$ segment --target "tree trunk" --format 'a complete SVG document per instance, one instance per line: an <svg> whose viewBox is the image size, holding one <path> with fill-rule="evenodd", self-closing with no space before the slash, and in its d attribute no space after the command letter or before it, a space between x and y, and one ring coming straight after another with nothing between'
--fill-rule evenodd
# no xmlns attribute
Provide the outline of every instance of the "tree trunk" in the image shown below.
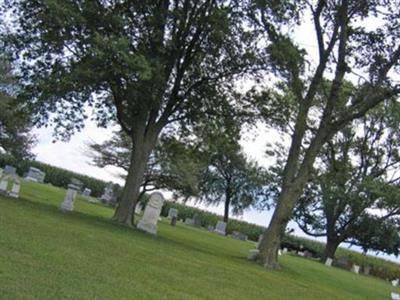
<svg viewBox="0 0 400 300"><path fill-rule="evenodd" d="M226 192L225 199L224 214L223 221L226 223L228 223L229 215L229 211L231 198L229 192Z"/></svg>
<svg viewBox="0 0 400 300"><path fill-rule="evenodd" d="M153 149L157 139L157 136L146 136L137 134L132 138L133 142L133 148L131 154L130 165L120 201L115 213L114 218L119 223L132 227L134 224L134 210L138 201L140 193L140 188L143 181L145 171L146 171L147 164L150 154Z"/></svg>
<svg viewBox="0 0 400 300"><path fill-rule="evenodd" d="M281 193L278 200L278 204L273 215L268 228L264 233L259 247L260 253L258 259L261 264L270 269L279 269L280 267L278 261L278 251L280 247L282 237L284 236L287 225L292 215L296 201L301 193L302 189L291 187L286 187Z"/></svg>
<svg viewBox="0 0 400 300"><path fill-rule="evenodd" d="M332 258L333 260L336 251L340 243L340 242L335 239L327 237L327 241L322 258L321 259L322 262L325 262L327 258Z"/></svg>

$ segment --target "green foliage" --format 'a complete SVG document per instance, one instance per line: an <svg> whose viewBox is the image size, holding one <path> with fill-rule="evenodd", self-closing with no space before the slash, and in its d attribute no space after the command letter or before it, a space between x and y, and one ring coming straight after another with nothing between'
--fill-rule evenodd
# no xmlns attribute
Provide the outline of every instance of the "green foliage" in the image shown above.
<svg viewBox="0 0 400 300"><path fill-rule="evenodd" d="M34 167L40 169L46 173L45 182L53 185L59 187L67 188L67 186L70 182L71 178L75 178L81 181L84 186L92 190L92 196L97 197L101 196L107 184L106 182L98 179L53 166L47 164L32 160L23 160L17 159L9 155L5 155L1 154L0 157L0 166L2 169L6 165L11 165L17 168L18 175L22 176L27 173L30 167Z"/></svg>

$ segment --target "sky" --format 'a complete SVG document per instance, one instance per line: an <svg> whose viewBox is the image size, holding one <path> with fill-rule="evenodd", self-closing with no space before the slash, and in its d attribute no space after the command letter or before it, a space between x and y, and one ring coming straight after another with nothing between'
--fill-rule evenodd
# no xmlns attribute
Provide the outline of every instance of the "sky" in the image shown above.
<svg viewBox="0 0 400 300"><path fill-rule="evenodd" d="M101 142L111 137L112 129L98 128L93 121L88 120L85 127L81 132L77 133L67 142L53 142L52 132L52 128L42 128L33 130L38 142L33 151L36 155L36 160L91 176L102 180L111 181L123 184L120 178L118 178L119 170L113 167L99 168L90 164L90 159L86 153L88 142ZM260 125L248 132L241 142L245 153L260 164L267 167L272 162L264 155L268 141L270 143L282 139L277 133L266 129L264 125ZM312 37L314 34L312 23L308 21L306 16L306 20L297 31L293 33L298 44L305 48L308 54L308 58L315 66L317 54L317 48L316 41ZM241 216L235 218L264 226L268 226L272 213L271 211L264 211L248 210ZM206 207L202 205L198 205L202 208L216 213L223 214L223 205ZM295 234L301 236L306 236L298 227L294 222L290 222L289 227L295 229ZM382 257L399 262L400 260L394 257L383 254L378 255Z"/></svg>

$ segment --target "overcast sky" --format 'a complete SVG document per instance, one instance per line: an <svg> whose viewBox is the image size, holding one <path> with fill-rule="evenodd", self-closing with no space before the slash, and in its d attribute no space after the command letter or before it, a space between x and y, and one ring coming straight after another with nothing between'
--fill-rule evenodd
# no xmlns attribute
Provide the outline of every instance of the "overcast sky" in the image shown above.
<svg viewBox="0 0 400 300"><path fill-rule="evenodd" d="M35 129L34 132L39 140L33 151L37 156L37 160L53 165L98 178L103 180L123 183L118 177L118 170L112 167L100 168L90 165L90 160L85 154L86 144L90 141L101 142L107 139L111 136L112 129L98 128L95 123L91 121L87 121L84 130L72 136L69 142L57 142L53 143L52 132L52 128L47 128ZM261 165L268 166L270 163L264 154L267 142L270 143L282 138L275 133L268 131L263 126L259 126L247 134L241 143L246 154L253 159L257 160ZM314 63L317 56L317 48L313 38L314 33L313 28L310 22L305 22L294 34L298 43L307 50L309 60ZM241 216L236 218L264 226L268 226L272 212L261 212L253 210L248 210ZM223 205L216 207L201 207L216 213L223 214ZM288 228L295 228L295 235L306 236L296 225L295 223L291 222ZM384 254L380 254L382 257L400 262L400 259L388 256Z"/></svg>

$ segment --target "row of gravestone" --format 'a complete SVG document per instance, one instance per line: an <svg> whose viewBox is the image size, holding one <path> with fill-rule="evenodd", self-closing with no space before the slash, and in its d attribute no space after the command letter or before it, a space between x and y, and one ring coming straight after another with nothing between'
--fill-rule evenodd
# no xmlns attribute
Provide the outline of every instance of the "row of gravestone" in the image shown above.
<svg viewBox="0 0 400 300"><path fill-rule="evenodd" d="M207 230L213 232L217 233L224 236L226 235L226 230L227 226L226 222L220 221L218 221L215 227L211 226L212 225L207 226ZM197 227L201 227L202 223L200 218L196 215L192 218L189 218L185 219L185 224L188 225ZM238 231L233 231L231 235L233 237L232 238L244 241L247 241L248 237L248 236ZM171 208L168 214L169 218L170 216L170 212L172 209L172 213L177 215L177 211L175 208Z"/></svg>

